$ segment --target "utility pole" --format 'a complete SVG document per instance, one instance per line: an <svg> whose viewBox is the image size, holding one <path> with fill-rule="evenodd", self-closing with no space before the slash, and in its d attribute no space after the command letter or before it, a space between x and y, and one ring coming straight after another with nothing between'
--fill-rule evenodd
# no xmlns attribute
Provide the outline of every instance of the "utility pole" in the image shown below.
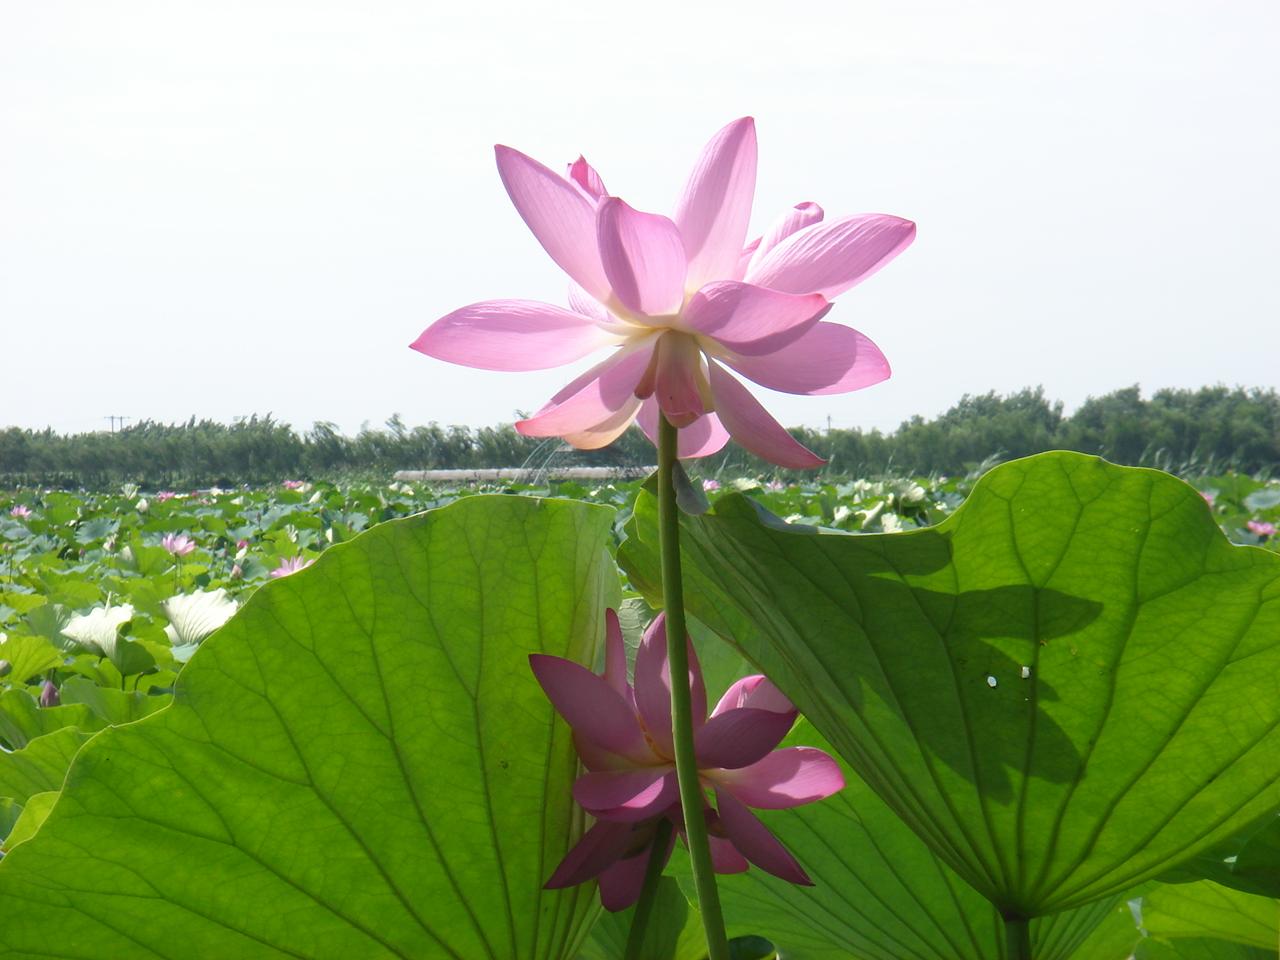
<svg viewBox="0 0 1280 960"><path fill-rule="evenodd" d="M118 421L122 430L126 421L133 419L134 418L130 417L119 415L109 415L102 418L110 420L111 430L112 433L116 432L116 425Z"/></svg>

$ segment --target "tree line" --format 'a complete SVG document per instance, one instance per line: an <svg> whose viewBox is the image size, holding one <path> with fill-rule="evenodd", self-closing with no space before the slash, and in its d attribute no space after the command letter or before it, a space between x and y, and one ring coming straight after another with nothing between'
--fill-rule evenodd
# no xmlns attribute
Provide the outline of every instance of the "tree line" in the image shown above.
<svg viewBox="0 0 1280 960"><path fill-rule="evenodd" d="M302 433L270 416L252 416L230 424L194 419L174 425L145 420L114 432L64 434L11 427L0 432L0 487L31 485L100 488L133 481L151 489L270 483L289 477L386 476L400 469L523 467L553 470L564 465L644 465L654 462L654 449L635 427L603 451L574 451L558 441L522 437L511 427L407 426L397 414L379 428L364 427L354 436L343 435L332 423L318 422ZM892 431L794 429L795 436L830 461L827 472L842 475L959 473L996 460L1010 459L1052 449L1068 449L1099 455L1118 463L1151 466L1182 473L1221 471L1268 472L1280 467L1280 397L1274 389L1213 387L1161 390L1145 399L1136 385L1088 400L1069 417L1037 387L1010 394L967 395L936 419L913 418ZM774 474L778 470L733 445L702 464L703 472Z"/></svg>

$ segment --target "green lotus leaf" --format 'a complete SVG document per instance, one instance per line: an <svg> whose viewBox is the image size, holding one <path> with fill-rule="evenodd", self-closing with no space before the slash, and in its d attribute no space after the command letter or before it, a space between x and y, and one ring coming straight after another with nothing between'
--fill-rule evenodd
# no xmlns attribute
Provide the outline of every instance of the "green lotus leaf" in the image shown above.
<svg viewBox="0 0 1280 960"><path fill-rule="evenodd" d="M19 844L31 838L37 831L46 818L58 796L56 790L31 795L23 807L20 815L4 837L0 847L0 851L7 853Z"/></svg>
<svg viewBox="0 0 1280 960"><path fill-rule="evenodd" d="M1270 814L1264 819L1160 878L1172 882L1186 882L1204 878L1245 892L1271 897L1280 897L1280 815Z"/></svg>
<svg viewBox="0 0 1280 960"><path fill-rule="evenodd" d="M0 842L6 838L21 817L23 808L21 804L10 798L0 798Z"/></svg>
<svg viewBox="0 0 1280 960"><path fill-rule="evenodd" d="M65 727L30 740L22 749L11 752L0 751L0 797L8 797L24 805L33 794L60 790L73 757L91 735L72 727Z"/></svg>
<svg viewBox="0 0 1280 960"><path fill-rule="evenodd" d="M86 731L94 731L106 725L107 721L95 716L92 710L82 704L64 704L60 706L44 708L40 707L35 697L26 689L11 689L0 693L0 746L10 750L18 750L26 746L33 739L66 727L73 727Z"/></svg>
<svg viewBox="0 0 1280 960"><path fill-rule="evenodd" d="M641 955L648 960L705 960L707 949L702 919L695 905L686 898L675 879L663 876L656 890ZM592 928L588 941L576 960L618 960L624 955L635 911L632 907L616 913L603 912Z"/></svg>
<svg viewBox="0 0 1280 960"><path fill-rule="evenodd" d="M1009 463L987 473L959 511L935 527L894 535L798 534L761 519L761 508L740 495L723 497L708 516L682 518L687 601L692 612L768 673L842 755L943 860L1006 914L1027 917L1054 913L1122 892L1216 844L1280 804L1280 556L1227 542L1195 489L1157 470L1124 468L1078 454L1054 453ZM633 584L652 600L658 599L655 506L643 496L618 556Z"/></svg>
<svg viewBox="0 0 1280 960"><path fill-rule="evenodd" d="M569 791L579 766L570 735L535 682L526 657L537 650L591 663L603 638L603 602L617 580L606 550L613 510L581 504L479 496L411 519L388 523L327 551L311 568L263 587L193 658L180 677L172 706L138 722L102 731L77 757L58 802L38 832L0 862L0 956L197 960L280 958L561 958L575 955L598 908L592 885L547 892L541 886L583 829Z"/></svg>
<svg viewBox="0 0 1280 960"><path fill-rule="evenodd" d="M1169 941L1143 940L1134 950L1134 960L1276 960L1277 950L1247 946L1229 941L1209 938L1198 938Z"/></svg>
<svg viewBox="0 0 1280 960"><path fill-rule="evenodd" d="M752 867L747 873L718 878L730 935L760 934L772 941L789 960L1003 960L1005 943L1002 920L993 906L937 858L926 844L869 788L846 768L847 788L827 800L786 810L757 813L799 860L814 882L812 887L795 886ZM1140 933L1125 909L1129 937L1108 948L1097 944L1088 953L1080 946L1117 909L1115 897L1031 922L1035 960L1127 960ZM802 719L783 744L830 748L812 726ZM694 892L686 869L680 874L688 897Z"/></svg>
<svg viewBox="0 0 1280 960"><path fill-rule="evenodd" d="M1187 938L1212 938L1275 951L1280 943L1280 902L1274 899L1241 892L1209 881L1187 884L1162 884L1143 896L1141 902L1141 919L1143 927L1153 938L1164 940Z"/></svg>
<svg viewBox="0 0 1280 960"><path fill-rule="evenodd" d="M0 659L7 661L12 666L5 680L20 685L61 663L62 653L44 638L28 635L12 635L0 640Z"/></svg>

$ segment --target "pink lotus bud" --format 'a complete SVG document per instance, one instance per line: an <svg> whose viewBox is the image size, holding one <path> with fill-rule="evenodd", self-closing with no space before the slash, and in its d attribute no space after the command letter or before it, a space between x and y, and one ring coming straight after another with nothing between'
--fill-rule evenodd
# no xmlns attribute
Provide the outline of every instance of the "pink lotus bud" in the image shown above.
<svg viewBox="0 0 1280 960"><path fill-rule="evenodd" d="M46 680L43 685L39 699L40 706L45 708L59 706L61 703L60 695L57 687L50 681Z"/></svg>

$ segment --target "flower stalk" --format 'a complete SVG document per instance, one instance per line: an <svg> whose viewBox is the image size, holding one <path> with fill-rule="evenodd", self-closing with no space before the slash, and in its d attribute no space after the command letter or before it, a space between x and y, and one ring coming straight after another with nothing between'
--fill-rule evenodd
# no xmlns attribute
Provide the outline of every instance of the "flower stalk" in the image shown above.
<svg viewBox="0 0 1280 960"><path fill-rule="evenodd" d="M689 670L679 537L679 517L674 480L677 457L678 431L663 414L659 416L658 471L659 531L664 604L671 688L673 735L676 771L695 888L708 945L708 960L728 960L728 946L711 858L706 822L701 814L706 805L699 779L693 736L691 694L687 679Z"/></svg>
<svg viewBox="0 0 1280 960"><path fill-rule="evenodd" d="M673 829L669 820L663 819L659 824L652 842L641 894L636 904L625 950L624 960L643 960L642 952L649 920L655 899L659 881L666 863L666 853Z"/></svg>

